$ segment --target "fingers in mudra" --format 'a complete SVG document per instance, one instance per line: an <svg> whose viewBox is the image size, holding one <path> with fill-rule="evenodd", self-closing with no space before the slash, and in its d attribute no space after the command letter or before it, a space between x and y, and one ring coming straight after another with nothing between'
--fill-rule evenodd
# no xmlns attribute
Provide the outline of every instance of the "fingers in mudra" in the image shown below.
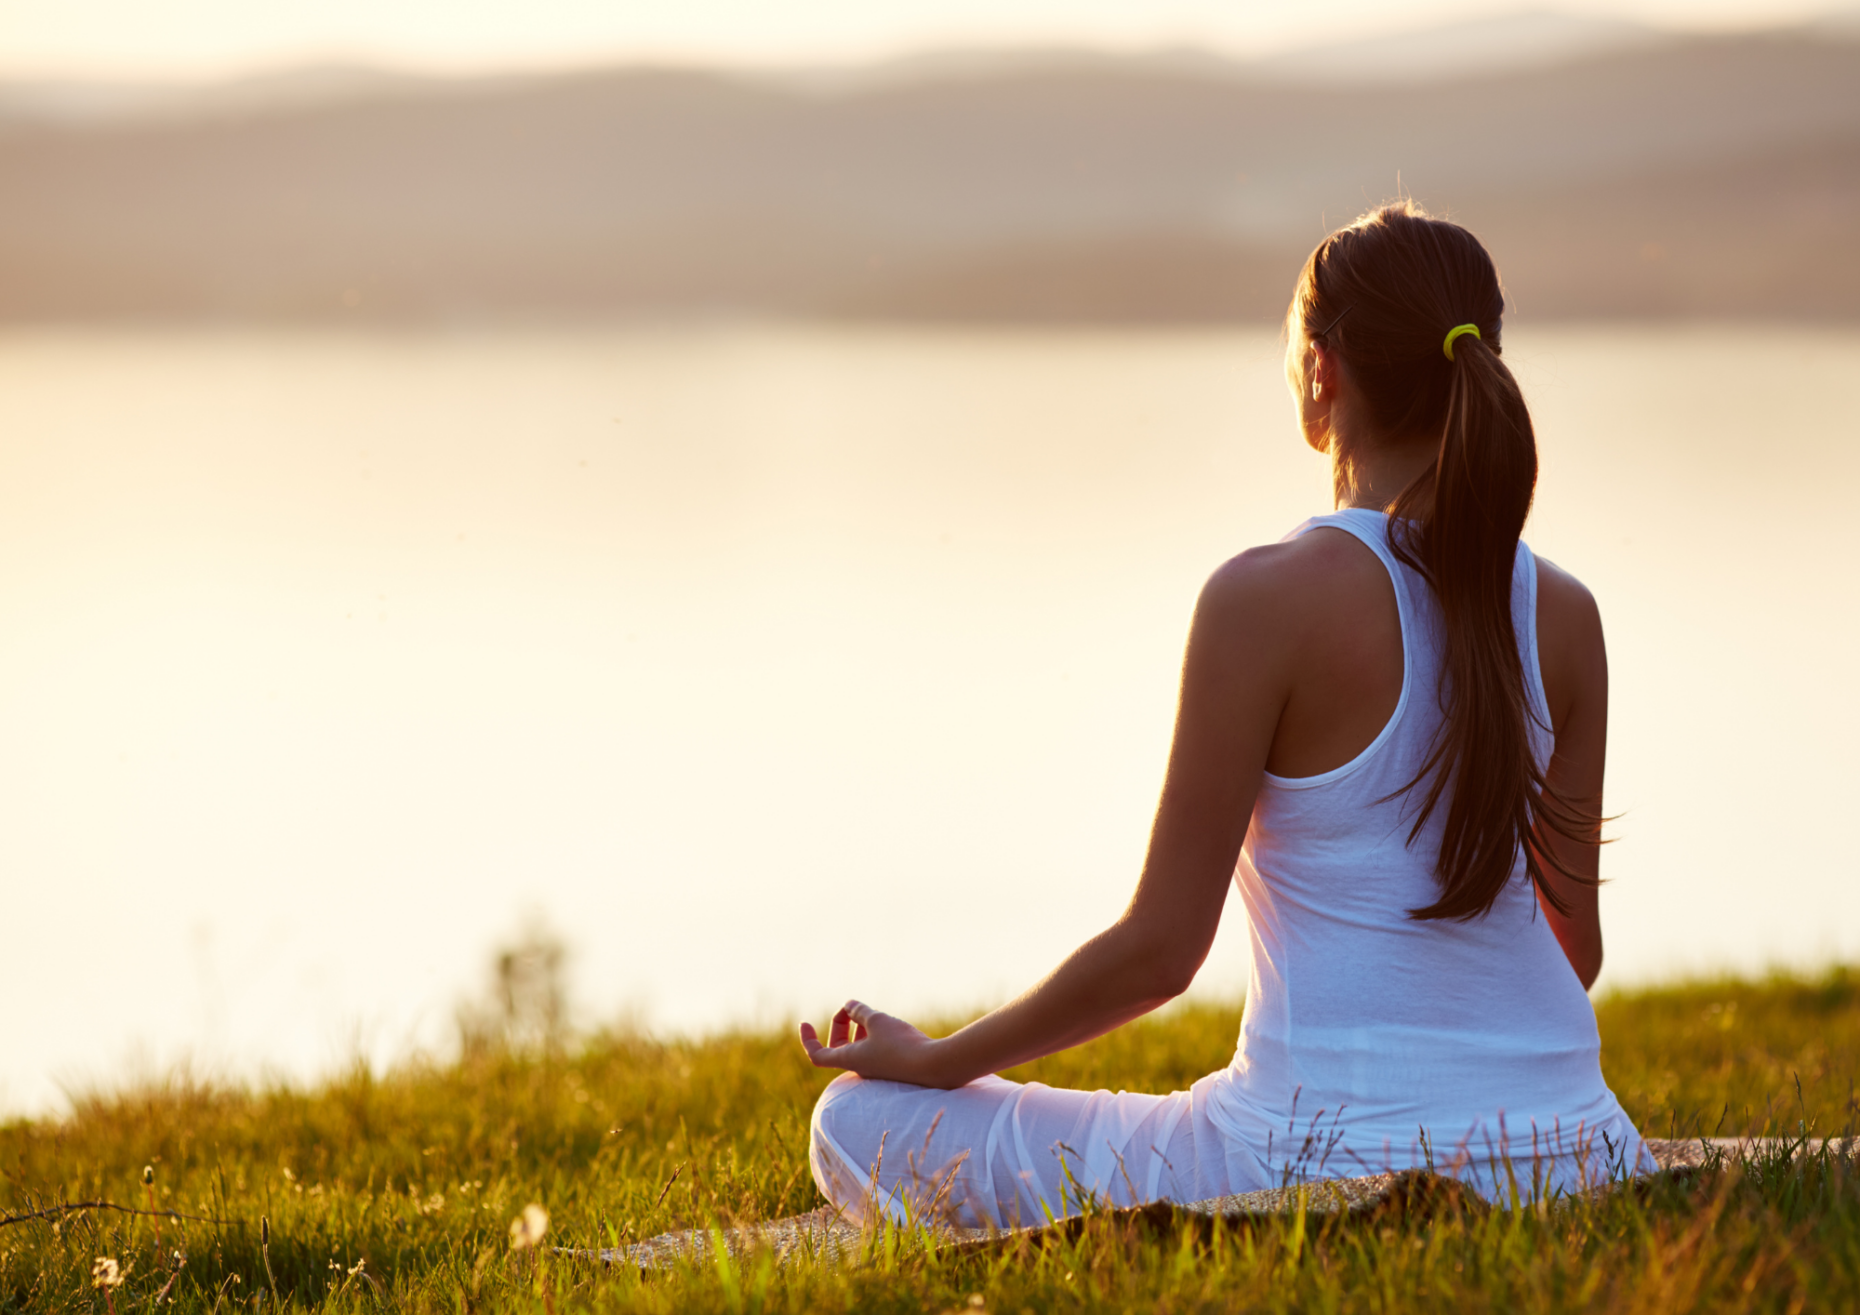
<svg viewBox="0 0 1860 1315"><path fill-rule="evenodd" d="M840 1052L850 1045L867 1040L869 1036L868 1023L879 1016L876 1011L858 1001L849 1001L834 1014L829 1026L827 1040L823 1045L816 1030L811 1023L803 1022L800 1029L802 1043L811 1060L818 1066L833 1067L843 1066Z"/></svg>

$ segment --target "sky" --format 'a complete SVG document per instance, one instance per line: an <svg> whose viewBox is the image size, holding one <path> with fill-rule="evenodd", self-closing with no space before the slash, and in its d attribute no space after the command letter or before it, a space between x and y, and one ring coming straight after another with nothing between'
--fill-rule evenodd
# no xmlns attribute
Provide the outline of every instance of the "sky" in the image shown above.
<svg viewBox="0 0 1860 1315"><path fill-rule="evenodd" d="M226 76L311 62L354 61L442 73L576 65L636 59L732 64L855 62L920 49L1057 43L1112 48L1191 44L1247 55L1441 24L1549 9L1589 17L1625 19L1662 27L1721 29L1781 24L1849 7L1805 0L1621 0L1607 5L1516 0L1340 0L1318 6L1299 0L780 0L284 0L0 0L0 78L170 79Z"/></svg>

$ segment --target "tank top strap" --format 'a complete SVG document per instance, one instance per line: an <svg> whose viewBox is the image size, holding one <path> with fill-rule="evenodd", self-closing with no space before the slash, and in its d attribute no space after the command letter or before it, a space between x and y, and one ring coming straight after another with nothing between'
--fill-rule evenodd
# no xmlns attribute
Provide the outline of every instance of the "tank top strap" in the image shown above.
<svg viewBox="0 0 1860 1315"><path fill-rule="evenodd" d="M1307 519L1284 537L1287 542L1319 528L1336 528L1352 535L1369 548L1382 563L1389 576L1397 601L1404 661L1402 707L1417 677L1437 681L1440 661L1437 609L1422 576L1399 560L1390 541L1390 519L1382 512L1365 509L1348 508ZM1540 764L1546 766L1555 743L1540 664L1537 627L1538 566L1533 551L1520 539L1514 559L1511 591L1514 627L1523 671L1530 737Z"/></svg>
<svg viewBox="0 0 1860 1315"><path fill-rule="evenodd" d="M1417 598L1415 591L1427 589L1420 577L1397 558L1389 540L1390 524L1387 515L1373 510L1348 508L1308 519L1285 536L1286 542L1319 528L1336 528L1352 535L1374 552L1386 569L1395 592L1401 629L1404 663L1403 702L1418 668L1438 665L1422 617L1432 617L1431 600ZM1538 565L1531 548L1520 539L1514 559L1512 582L1513 621L1524 677L1529 734L1540 765L1546 766L1555 742L1541 669L1537 627Z"/></svg>
<svg viewBox="0 0 1860 1315"><path fill-rule="evenodd" d="M1409 572L1397 558L1389 541L1389 519L1384 513L1365 509L1348 508L1309 518L1286 535L1282 541L1290 541L1318 528L1335 528L1347 532L1370 548L1382 563L1389 576L1395 593L1404 655L1404 692L1407 684L1406 669L1413 666L1418 616L1410 587Z"/></svg>

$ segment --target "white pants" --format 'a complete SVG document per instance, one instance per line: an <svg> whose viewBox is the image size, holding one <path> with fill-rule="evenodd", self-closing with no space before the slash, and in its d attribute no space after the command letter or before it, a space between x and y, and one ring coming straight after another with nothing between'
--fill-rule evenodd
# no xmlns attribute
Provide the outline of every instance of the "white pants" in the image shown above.
<svg viewBox="0 0 1860 1315"><path fill-rule="evenodd" d="M813 1111L809 1165L824 1196L855 1219L878 1212L900 1222L942 1222L964 1227L1012 1227L1077 1214L1088 1199L1123 1207L1165 1200L1188 1202L1317 1179L1425 1167L1459 1178L1495 1203L1593 1187L1623 1174L1656 1168L1632 1125L1614 1103L1570 1134L1561 1120L1516 1120L1507 1139L1502 1118L1477 1121L1464 1136L1430 1143L1408 1136L1371 1135L1367 1127L1348 1140L1321 1116L1277 1125L1233 1098L1234 1074L1221 1071L1171 1095L1076 1091L987 1077L951 1091L841 1075L827 1087Z"/></svg>
<svg viewBox="0 0 1860 1315"><path fill-rule="evenodd" d="M936 1220L964 1227L1011 1227L1076 1214L1087 1198L1125 1207L1160 1200L1194 1201L1269 1185L1263 1163L1234 1182L1225 1141L1208 1120L1204 1085L1166 1096L1057 1089L1037 1083L1022 1085L991 1076L948 1091L842 1074L829 1085L813 1111L810 1162L816 1183L829 1200L858 1219L876 1210L900 1222Z"/></svg>

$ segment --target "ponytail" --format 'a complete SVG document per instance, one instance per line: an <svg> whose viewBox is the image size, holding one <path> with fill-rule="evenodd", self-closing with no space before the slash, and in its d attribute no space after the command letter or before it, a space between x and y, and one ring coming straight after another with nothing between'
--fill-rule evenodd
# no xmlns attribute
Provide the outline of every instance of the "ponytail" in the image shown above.
<svg viewBox="0 0 1860 1315"><path fill-rule="evenodd" d="M1489 256L1471 234L1405 203L1382 208L1328 238L1307 262L1292 309L1293 324L1335 351L1381 432L1394 436L1439 433L1436 459L1388 508L1391 549L1429 582L1440 608L1444 637L1440 692L1443 726L1421 771L1397 793L1421 792L1408 843L1413 844L1444 803L1435 902L1409 912L1414 919L1471 919L1486 913L1509 882L1522 852L1528 877L1552 908L1567 906L1545 882L1545 866L1584 882L1538 840L1545 829L1575 840L1594 840L1599 823L1551 792L1532 750L1525 677L1512 615L1513 565L1538 474L1534 429L1517 382L1501 358L1502 292Z"/></svg>

